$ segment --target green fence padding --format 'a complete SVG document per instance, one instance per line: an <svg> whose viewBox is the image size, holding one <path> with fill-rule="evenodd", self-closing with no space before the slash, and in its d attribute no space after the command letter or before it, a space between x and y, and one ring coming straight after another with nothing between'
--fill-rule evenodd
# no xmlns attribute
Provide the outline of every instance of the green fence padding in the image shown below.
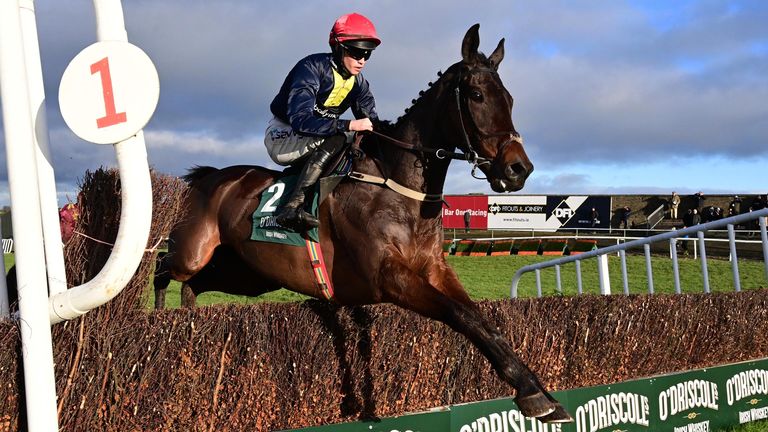
<svg viewBox="0 0 768 432"><path fill-rule="evenodd" d="M455 251L455 255L469 255L471 252L475 244L475 240L460 240L456 245Z"/></svg>
<svg viewBox="0 0 768 432"><path fill-rule="evenodd" d="M768 419L768 358L757 360L630 381L615 384L562 391L552 393L574 418L576 422L568 424L543 424L536 420L522 415L511 397L444 407L437 411L382 420L376 423L364 422L296 430L306 432L362 432L366 431L383 432L430 432L434 431L449 432L645 432L708 432L741 424Z"/></svg>
<svg viewBox="0 0 768 432"><path fill-rule="evenodd" d="M572 247L570 247L570 252L586 252L591 251L597 249L596 241L592 240L575 240Z"/></svg>
<svg viewBox="0 0 768 432"><path fill-rule="evenodd" d="M471 251L471 255L487 255L491 247L492 243L491 241L476 241Z"/></svg>
<svg viewBox="0 0 768 432"><path fill-rule="evenodd" d="M550 240L552 241L547 241L543 244L542 249L544 253L548 252L552 252L565 253L567 246L567 240Z"/></svg>
<svg viewBox="0 0 768 432"><path fill-rule="evenodd" d="M514 240L502 240L500 241L494 241L491 249L491 253L503 253L510 254L512 250L514 244Z"/></svg>

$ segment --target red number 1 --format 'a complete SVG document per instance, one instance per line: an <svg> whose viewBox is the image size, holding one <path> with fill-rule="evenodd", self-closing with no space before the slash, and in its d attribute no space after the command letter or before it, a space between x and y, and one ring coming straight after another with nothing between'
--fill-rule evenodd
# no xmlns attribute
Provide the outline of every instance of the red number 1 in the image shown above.
<svg viewBox="0 0 768 432"><path fill-rule="evenodd" d="M91 74L100 73L106 114L105 116L96 120L99 129L128 121L127 116L125 112L117 113L116 111L110 70L108 58L106 57L101 60L91 65Z"/></svg>

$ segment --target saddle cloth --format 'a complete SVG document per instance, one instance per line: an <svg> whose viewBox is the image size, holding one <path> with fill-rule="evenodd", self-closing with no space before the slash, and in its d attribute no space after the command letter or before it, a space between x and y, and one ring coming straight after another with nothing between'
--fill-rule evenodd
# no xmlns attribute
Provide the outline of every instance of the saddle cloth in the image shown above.
<svg viewBox="0 0 768 432"><path fill-rule="evenodd" d="M297 246L305 246L306 239L319 243L319 234L316 228L309 231L306 237L299 232L283 227L276 223L274 213L291 195L298 180L299 167L287 167L277 180L262 193L260 203L252 215L252 229L250 240L285 244ZM324 199L341 181L351 169L351 158L346 154L341 154L336 164L331 165L331 169L327 171L312 191L306 198L305 202L312 202L311 209L304 208L317 218L318 206Z"/></svg>
<svg viewBox="0 0 768 432"><path fill-rule="evenodd" d="M262 193L260 202L252 216L252 231L250 239L256 241L279 243L297 246L305 246L305 239L301 233L279 225L275 220L274 214L281 205L290 197L298 179L298 175L288 175L278 179ZM319 187L315 187L304 202L311 202L310 209L305 204L305 210L309 211L313 216L317 216L319 200ZM307 236L313 241L319 242L319 235L316 227L307 232Z"/></svg>

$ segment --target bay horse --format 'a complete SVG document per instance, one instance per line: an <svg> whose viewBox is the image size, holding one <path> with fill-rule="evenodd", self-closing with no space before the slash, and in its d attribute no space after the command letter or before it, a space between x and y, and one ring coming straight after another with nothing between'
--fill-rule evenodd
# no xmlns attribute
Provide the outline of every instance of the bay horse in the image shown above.
<svg viewBox="0 0 768 432"><path fill-rule="evenodd" d="M524 415L546 422L572 422L572 418L515 354L509 341L483 317L443 257L442 192L451 158L463 158L476 164L496 192L520 191L533 168L511 118L513 100L500 79L497 69L504 56L504 38L489 57L479 52L478 23L467 31L461 47L462 60L450 66L394 124L378 127L379 134L366 134L360 146L364 153L353 163L353 172L390 179L399 186L391 188L347 178L334 189L319 207L320 242L335 292L333 300L341 305L391 303L444 323L467 338L484 354L500 377L516 390L515 401ZM322 298L304 247L251 241L251 215L258 206L261 194L281 173L256 166L233 166L222 169L196 166L185 177L190 186L185 215L170 234L169 250L160 267L168 271L164 284L171 278L187 284L194 293L216 290L255 296L282 287L317 298ZM244 288L242 281L258 281ZM404 195L394 190L411 190ZM158 296L165 287L158 287Z"/></svg>

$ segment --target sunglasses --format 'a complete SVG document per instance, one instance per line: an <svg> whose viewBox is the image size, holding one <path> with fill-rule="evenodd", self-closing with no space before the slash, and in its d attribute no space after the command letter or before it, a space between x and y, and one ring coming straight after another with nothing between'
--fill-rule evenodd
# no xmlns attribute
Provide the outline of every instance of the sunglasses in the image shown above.
<svg viewBox="0 0 768 432"><path fill-rule="evenodd" d="M368 50L351 47L342 45L349 56L354 59L359 61L363 59L367 61L371 56L373 50Z"/></svg>

